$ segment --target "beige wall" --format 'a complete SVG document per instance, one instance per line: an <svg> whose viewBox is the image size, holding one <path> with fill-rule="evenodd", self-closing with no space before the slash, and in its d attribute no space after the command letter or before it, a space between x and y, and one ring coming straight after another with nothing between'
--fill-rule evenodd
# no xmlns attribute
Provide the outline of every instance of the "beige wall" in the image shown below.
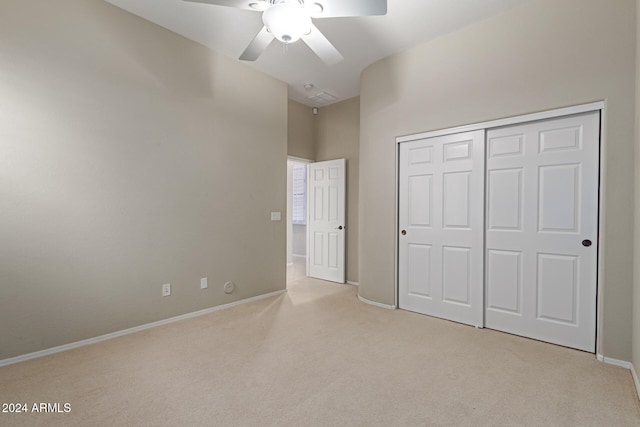
<svg viewBox="0 0 640 427"><path fill-rule="evenodd" d="M359 154L360 98L356 97L320 109L315 121L314 138L316 146L315 155L315 161L321 161L342 158L347 159L347 214L346 269L347 281L358 282L358 243L359 233L358 224L359 208L358 204L359 182Z"/></svg>
<svg viewBox="0 0 640 427"><path fill-rule="evenodd" d="M601 100L605 100L606 184L604 191L606 213L603 281L600 285L602 293L602 338L600 351L608 357L624 360L631 360L633 230L635 27L635 1L567 0L534 0L519 8L373 64L363 72L361 86L360 187L360 294L366 299L394 305L395 162L396 156L394 140L397 136L467 124Z"/></svg>
<svg viewBox="0 0 640 427"><path fill-rule="evenodd" d="M287 94L286 85L128 13L98 0L13 0L0 2L0 169L0 360L15 356L274 291L285 289L285 222L271 222L269 212L285 210ZM221 288L228 279L237 282L236 292L227 296ZM161 297L161 284L171 282L173 296ZM200 290L199 279L207 275L210 289Z"/></svg>
<svg viewBox="0 0 640 427"><path fill-rule="evenodd" d="M635 216L634 239L634 254L633 258L634 272L633 313L632 362L637 373L640 373L640 30L640 0L636 0L636 81L635 130Z"/></svg>
<svg viewBox="0 0 640 427"><path fill-rule="evenodd" d="M311 107L306 106L294 101L288 100L288 138L287 155L309 160L313 160L315 155L314 126L314 116Z"/></svg>

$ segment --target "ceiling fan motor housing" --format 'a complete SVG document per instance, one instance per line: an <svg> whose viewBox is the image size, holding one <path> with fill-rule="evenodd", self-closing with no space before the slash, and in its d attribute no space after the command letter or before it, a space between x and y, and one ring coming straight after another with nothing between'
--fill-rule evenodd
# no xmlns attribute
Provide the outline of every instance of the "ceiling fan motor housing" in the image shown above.
<svg viewBox="0 0 640 427"><path fill-rule="evenodd" d="M309 33L311 29L311 18L308 12L304 7L304 3L297 0L283 0L265 9L262 18L265 25L276 39L284 43L292 43L297 41L304 35Z"/></svg>

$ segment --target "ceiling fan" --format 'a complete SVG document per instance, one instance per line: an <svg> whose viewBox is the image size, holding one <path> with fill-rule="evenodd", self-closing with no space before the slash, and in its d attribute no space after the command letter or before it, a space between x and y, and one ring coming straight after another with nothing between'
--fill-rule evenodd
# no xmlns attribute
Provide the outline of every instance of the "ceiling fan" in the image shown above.
<svg viewBox="0 0 640 427"><path fill-rule="evenodd" d="M203 3L255 11L261 13L264 26L249 44L239 59L249 61L255 61L275 38L281 42L287 44L293 43L301 39L328 65L335 65L344 59L340 53L312 22L312 19L362 16L385 15L387 11L387 0L185 0L192 2Z"/></svg>

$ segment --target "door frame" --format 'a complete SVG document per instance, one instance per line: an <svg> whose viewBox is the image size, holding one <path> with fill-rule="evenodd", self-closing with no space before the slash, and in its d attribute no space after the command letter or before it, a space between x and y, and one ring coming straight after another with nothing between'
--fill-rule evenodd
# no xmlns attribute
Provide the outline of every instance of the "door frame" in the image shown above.
<svg viewBox="0 0 640 427"><path fill-rule="evenodd" d="M395 162L395 196L394 263L395 297L394 306L398 308L399 296L399 210L400 158L399 154L400 144L417 140L452 134L499 127L555 118L589 112L600 111L600 129L599 168L598 172L599 182L598 207L598 237L596 288L596 356L599 360L603 360L601 349L602 341L602 286L606 286L603 277L604 266L605 228L606 210L604 193L606 186L606 149L607 145L606 136L606 124L604 119L606 115L606 104L604 100L595 102L511 117L450 128L436 130L396 137Z"/></svg>

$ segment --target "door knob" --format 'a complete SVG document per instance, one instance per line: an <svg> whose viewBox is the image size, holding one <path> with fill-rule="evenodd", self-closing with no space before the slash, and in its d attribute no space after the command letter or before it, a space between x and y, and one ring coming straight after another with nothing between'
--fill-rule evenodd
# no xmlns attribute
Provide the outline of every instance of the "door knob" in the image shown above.
<svg viewBox="0 0 640 427"><path fill-rule="evenodd" d="M340 226L335 229L342 230L343 228L343 227L341 224Z"/></svg>
<svg viewBox="0 0 640 427"><path fill-rule="evenodd" d="M588 247L592 245L592 241L587 239L586 239L582 241L582 245L586 247Z"/></svg>
<svg viewBox="0 0 640 427"><path fill-rule="evenodd" d="M407 233L407 231L406 230L402 230L401 233L402 235L406 235Z"/></svg>

